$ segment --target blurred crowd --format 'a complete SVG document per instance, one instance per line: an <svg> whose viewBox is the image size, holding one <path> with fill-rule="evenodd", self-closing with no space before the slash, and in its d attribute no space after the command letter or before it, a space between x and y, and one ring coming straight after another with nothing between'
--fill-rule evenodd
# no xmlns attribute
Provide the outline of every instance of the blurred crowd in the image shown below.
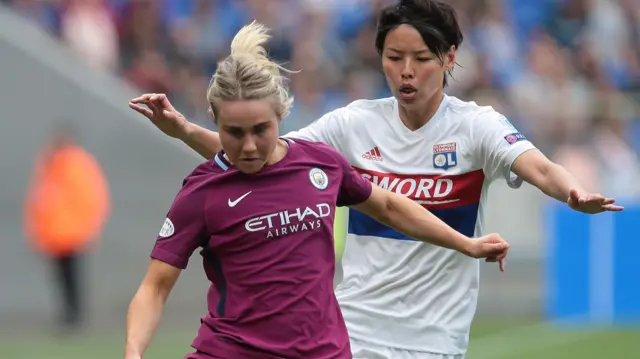
<svg viewBox="0 0 640 359"><path fill-rule="evenodd" d="M447 93L484 105L490 105L503 113L547 154L566 166L589 187L616 196L637 196L640 191L634 180L640 176L640 120L638 96L640 87L640 0L449 0L457 10L465 37ZM213 126L206 112L205 90L218 60L227 55L230 39L242 25L256 19L270 27L275 35L269 46L271 55L291 69L303 71L291 77L291 87L297 99L292 114L283 123L283 132L301 127L328 111L356 99L389 96L374 46L376 12L392 0L0 0L12 6L15 11L35 21L93 65L116 73L142 92L167 92L175 106L193 121L207 127Z"/></svg>

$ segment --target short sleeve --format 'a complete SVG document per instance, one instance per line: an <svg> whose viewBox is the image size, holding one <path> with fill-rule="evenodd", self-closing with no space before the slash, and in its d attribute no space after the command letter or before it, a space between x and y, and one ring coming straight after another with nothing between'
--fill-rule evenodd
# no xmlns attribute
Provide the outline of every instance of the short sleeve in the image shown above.
<svg viewBox="0 0 640 359"><path fill-rule="evenodd" d="M193 189L185 185L177 195L168 213L164 223L159 233L154 247L151 254L152 258L156 259L178 268L185 269L192 253L206 241L207 237L203 211L204 209L203 200L201 195L193 191Z"/></svg>
<svg viewBox="0 0 640 359"><path fill-rule="evenodd" d="M340 108L324 115L319 119L299 130L290 132L283 137L302 139L313 142L322 142L339 151L343 150L343 144L345 141L345 127L348 121L348 108Z"/></svg>
<svg viewBox="0 0 640 359"><path fill-rule="evenodd" d="M511 167L516 158L525 152L536 148L528 139L513 126L507 118L495 111L490 110L482 113L474 120L474 141L479 147L476 151L477 159L482 166L485 176L491 181L501 177L505 178L509 186L513 188L519 188L523 180L511 171Z"/></svg>
<svg viewBox="0 0 640 359"><path fill-rule="evenodd" d="M345 157L336 152L335 154L341 169L342 175L342 179L340 184L340 188L337 201L337 206L351 206L359 204L365 201L370 197L372 190L372 185L370 181L364 178L354 169L351 166Z"/></svg>

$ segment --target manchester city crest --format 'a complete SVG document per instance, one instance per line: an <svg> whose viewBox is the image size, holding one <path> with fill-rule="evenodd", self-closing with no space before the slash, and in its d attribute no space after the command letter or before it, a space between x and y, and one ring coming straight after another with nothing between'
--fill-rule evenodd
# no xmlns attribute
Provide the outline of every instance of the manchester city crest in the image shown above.
<svg viewBox="0 0 640 359"><path fill-rule="evenodd" d="M309 178L312 185L316 188L320 190L325 190L328 186L328 177L324 171L318 168L314 168L310 170L309 174Z"/></svg>

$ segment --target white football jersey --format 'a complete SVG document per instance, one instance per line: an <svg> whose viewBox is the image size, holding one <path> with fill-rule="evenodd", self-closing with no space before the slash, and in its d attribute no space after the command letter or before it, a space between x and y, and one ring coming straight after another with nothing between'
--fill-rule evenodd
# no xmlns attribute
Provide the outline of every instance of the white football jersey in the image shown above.
<svg viewBox="0 0 640 359"><path fill-rule="evenodd" d="M397 99L360 100L329 113L307 127L287 135L328 144L340 151L362 175L377 185L412 199L422 205L459 232L469 236L482 236L483 210L490 182L501 177L506 179L511 187L518 188L523 181L510 171L512 163L518 156L534 147L508 120L490 107L484 107L446 95L437 112L426 125L415 131L407 129L399 118ZM347 241L342 263L344 278L335 290L351 337L360 341L394 348L445 354L462 354L466 352L470 328L477 304L479 279L479 261L457 252L411 239L355 210L350 209Z"/></svg>

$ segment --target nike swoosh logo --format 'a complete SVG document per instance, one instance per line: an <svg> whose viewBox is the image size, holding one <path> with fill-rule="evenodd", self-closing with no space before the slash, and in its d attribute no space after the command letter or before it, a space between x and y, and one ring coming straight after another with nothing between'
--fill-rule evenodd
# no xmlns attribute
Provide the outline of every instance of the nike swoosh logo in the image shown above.
<svg viewBox="0 0 640 359"><path fill-rule="evenodd" d="M251 190L240 197L233 201L229 198L228 203L229 207L234 207L243 199L251 193Z"/></svg>

